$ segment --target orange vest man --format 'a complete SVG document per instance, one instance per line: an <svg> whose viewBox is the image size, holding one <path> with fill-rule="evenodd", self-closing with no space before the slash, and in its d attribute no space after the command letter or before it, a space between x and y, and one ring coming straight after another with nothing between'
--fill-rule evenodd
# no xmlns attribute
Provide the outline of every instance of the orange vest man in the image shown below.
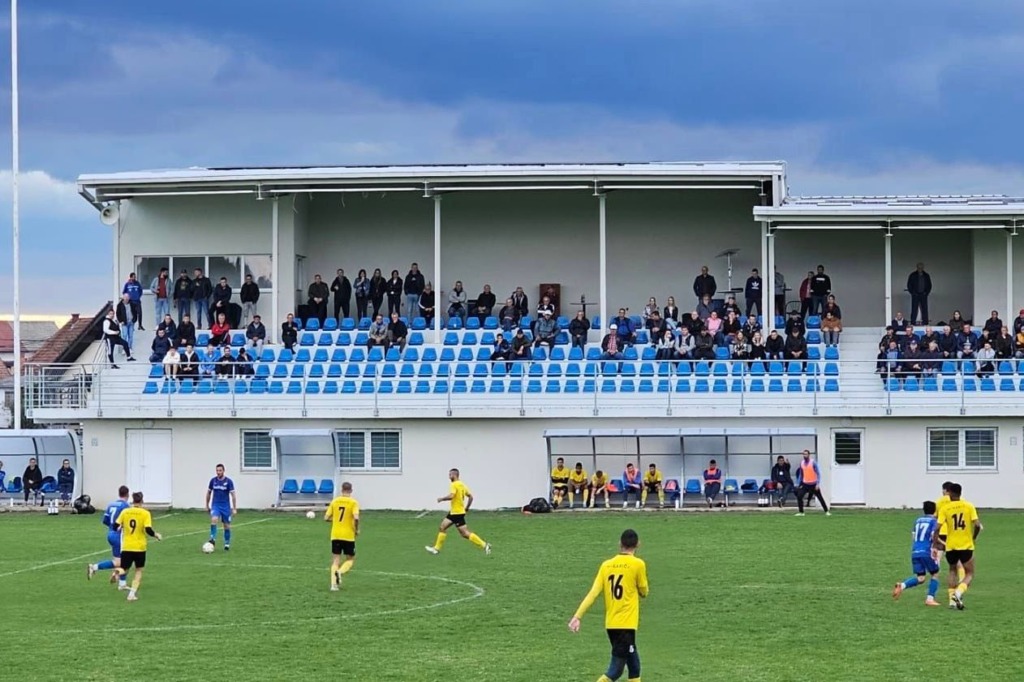
<svg viewBox="0 0 1024 682"><path fill-rule="evenodd" d="M821 475L817 462L812 459L809 450L804 450L797 468L797 480L798 488L797 492L798 506L797 516L804 516L804 498L809 502L812 497L816 497L827 516L831 515L820 489Z"/></svg>
<svg viewBox="0 0 1024 682"><path fill-rule="evenodd" d="M709 463L709 467L703 472L704 488L704 493L709 508L713 507L716 497L721 492L722 472L717 466L716 460L712 459Z"/></svg>
<svg viewBox="0 0 1024 682"><path fill-rule="evenodd" d="M623 492L624 496L623 508L628 507L629 497L631 493L635 496L635 506L639 508L642 489L642 484L640 472L634 467L633 463L628 463L624 472L623 479L624 488Z"/></svg>

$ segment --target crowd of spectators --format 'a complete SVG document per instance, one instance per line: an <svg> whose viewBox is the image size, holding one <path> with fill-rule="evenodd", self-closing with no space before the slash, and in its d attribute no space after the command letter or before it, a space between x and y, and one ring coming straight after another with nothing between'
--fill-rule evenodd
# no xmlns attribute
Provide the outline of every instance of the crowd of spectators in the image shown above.
<svg viewBox="0 0 1024 682"><path fill-rule="evenodd" d="M71 466L70 459L63 459L61 466L58 470L56 477L44 475L35 457L31 457L24 471L20 477L14 477L9 485L5 487L6 475L4 468L4 463L0 460L0 492L8 491L12 493L20 490L24 496L24 501L27 505L31 496L41 506L45 506L47 484L52 484L51 492L55 488L58 504L70 504L75 484L75 471Z"/></svg>

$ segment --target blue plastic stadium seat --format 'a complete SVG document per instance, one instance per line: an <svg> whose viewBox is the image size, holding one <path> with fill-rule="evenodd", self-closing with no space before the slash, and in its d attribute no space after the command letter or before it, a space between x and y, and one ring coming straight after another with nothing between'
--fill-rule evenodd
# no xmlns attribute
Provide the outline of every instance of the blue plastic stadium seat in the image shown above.
<svg viewBox="0 0 1024 682"><path fill-rule="evenodd" d="M430 392L430 382L424 379L417 380L414 391L417 394L425 394Z"/></svg>
<svg viewBox="0 0 1024 682"><path fill-rule="evenodd" d="M475 379L472 383L470 390L471 393L486 393L486 383L484 379Z"/></svg>
<svg viewBox="0 0 1024 682"><path fill-rule="evenodd" d="M654 364L650 362L645 362L641 364L639 371L639 375L642 377L653 377L655 373Z"/></svg>
<svg viewBox="0 0 1024 682"><path fill-rule="evenodd" d="M177 392L177 385L176 381L172 380L169 381L165 380L160 387L160 394L173 394Z"/></svg>
<svg viewBox="0 0 1024 682"><path fill-rule="evenodd" d="M991 377L983 377L980 382L980 390L984 392L991 392L996 390L995 378Z"/></svg>
<svg viewBox="0 0 1024 682"><path fill-rule="evenodd" d="M808 315L806 322L806 326L808 330L817 330L821 328L821 317L816 315Z"/></svg>
<svg viewBox="0 0 1024 682"><path fill-rule="evenodd" d="M689 393L691 390L690 380L686 379L677 379L675 386L675 392L684 393Z"/></svg>
<svg viewBox="0 0 1024 682"><path fill-rule="evenodd" d="M322 348L318 348L314 353L313 358L313 362L318 363L327 363L329 357L326 349Z"/></svg>
<svg viewBox="0 0 1024 682"><path fill-rule="evenodd" d="M824 392L839 392L839 387L838 380L834 378L829 378L825 380L824 387Z"/></svg>
<svg viewBox="0 0 1024 682"><path fill-rule="evenodd" d="M489 393L505 393L505 381L502 379L492 379L489 386Z"/></svg>
<svg viewBox="0 0 1024 682"><path fill-rule="evenodd" d="M568 356L568 360L573 361L580 361L584 359L584 355L582 349L578 347L572 347L569 352Z"/></svg>
<svg viewBox="0 0 1024 682"><path fill-rule="evenodd" d="M339 346L352 346L352 335L347 332L342 332L334 339L334 343Z"/></svg>
<svg viewBox="0 0 1024 682"><path fill-rule="evenodd" d="M367 380L365 379L360 382L359 389L359 393L364 394L370 394L374 393L374 385L372 380Z"/></svg>
<svg viewBox="0 0 1024 682"><path fill-rule="evenodd" d="M155 381L147 381L144 386L143 390L143 394L149 394L147 395L157 394L159 391L159 387Z"/></svg>
<svg viewBox="0 0 1024 682"><path fill-rule="evenodd" d="M942 363L940 371L942 375L949 376L957 374L957 368L956 363L947 360Z"/></svg>
<svg viewBox="0 0 1024 682"><path fill-rule="evenodd" d="M712 364L712 375L716 377L721 377L728 376L729 372L729 368L726 362L719 361Z"/></svg>
<svg viewBox="0 0 1024 682"><path fill-rule="evenodd" d="M563 390L566 393L571 393L575 394L580 392L580 387L578 379L568 379L565 383Z"/></svg>
<svg viewBox="0 0 1024 682"><path fill-rule="evenodd" d="M800 379L796 378L789 378L785 389L789 392L802 392L802 384Z"/></svg>
<svg viewBox="0 0 1024 682"><path fill-rule="evenodd" d="M460 318L456 317L452 317L447 320L446 329L451 330L459 330L463 328L463 326Z"/></svg>
<svg viewBox="0 0 1024 682"><path fill-rule="evenodd" d="M635 393L636 391L635 383L633 379L623 379L619 387L619 393Z"/></svg>
<svg viewBox="0 0 1024 682"><path fill-rule="evenodd" d="M769 380L768 391L773 393L778 392L783 392L783 387L782 380L777 378L773 378Z"/></svg>
<svg viewBox="0 0 1024 682"><path fill-rule="evenodd" d="M654 385L652 379L642 379L639 381L639 385L638 389L640 393L654 393Z"/></svg>
<svg viewBox="0 0 1024 682"><path fill-rule="evenodd" d="M699 495L702 494L702 488L701 484L699 480L695 478L687 479L684 490L684 494L695 494Z"/></svg>
<svg viewBox="0 0 1024 682"><path fill-rule="evenodd" d="M533 349L532 358L537 361L542 361L547 359L547 355L546 350L544 346L540 346L540 347Z"/></svg>
<svg viewBox="0 0 1024 682"><path fill-rule="evenodd" d="M320 327L318 318L310 318L305 321L305 331L318 331Z"/></svg>
<svg viewBox="0 0 1024 682"><path fill-rule="evenodd" d="M425 318L417 316L413 318L410 327L411 330L418 331L422 331L426 329L426 322Z"/></svg>
<svg viewBox="0 0 1024 682"><path fill-rule="evenodd" d="M329 380L324 383L324 387L322 393L326 395L333 395L338 393L339 389L338 382L333 380Z"/></svg>
<svg viewBox="0 0 1024 682"><path fill-rule="evenodd" d="M1000 380L999 389L1001 391L1012 391L1016 390L1015 383L1013 379L1009 377L1004 377Z"/></svg>
<svg viewBox="0 0 1024 682"><path fill-rule="evenodd" d="M561 385L559 379L548 379L545 385L545 393L561 393Z"/></svg>
<svg viewBox="0 0 1024 682"><path fill-rule="evenodd" d="M550 357L550 361L560 362L565 361L566 357L564 349L559 347L556 347L551 350Z"/></svg>
<svg viewBox="0 0 1024 682"><path fill-rule="evenodd" d="M814 345L822 343L822 337L820 332L816 330L808 330L806 340L809 345Z"/></svg>
<svg viewBox="0 0 1024 682"><path fill-rule="evenodd" d="M390 363L397 362L401 359L401 354L399 348L395 347L392 347L387 350L387 352L385 356L385 360Z"/></svg>
<svg viewBox="0 0 1024 682"><path fill-rule="evenodd" d="M395 378L397 375L397 370L396 365L392 364L385 364L381 369L380 376L383 378ZM372 370L373 368L370 364L367 367L368 370Z"/></svg>
<svg viewBox="0 0 1024 682"><path fill-rule="evenodd" d="M325 320L325 322L323 326L323 330L331 332L338 330L339 324L337 318L330 317Z"/></svg>
<svg viewBox="0 0 1024 682"><path fill-rule="evenodd" d="M748 372L751 376L758 377L763 377L766 372L763 362L759 361L755 361L750 364Z"/></svg>
<svg viewBox="0 0 1024 682"><path fill-rule="evenodd" d="M285 348L283 348L279 351L277 361L280 362L291 362L293 359L293 352Z"/></svg>
<svg viewBox="0 0 1024 682"><path fill-rule="evenodd" d="M714 379L712 387L712 392L717 393L725 393L728 389L726 380L722 378Z"/></svg>
<svg viewBox="0 0 1024 682"><path fill-rule="evenodd" d="M630 377L635 377L637 373L637 369L635 364L631 362L626 362L621 365L619 372L621 376Z"/></svg>
<svg viewBox="0 0 1024 682"><path fill-rule="evenodd" d="M907 392L918 392L920 389L920 385L917 377L912 376L908 376L904 381L903 390Z"/></svg>
<svg viewBox="0 0 1024 682"><path fill-rule="evenodd" d="M295 380L293 380L288 382L286 393L294 395L301 394L302 392L302 382Z"/></svg>
<svg viewBox="0 0 1024 682"><path fill-rule="evenodd" d="M452 388L452 393L468 393L468 385L464 379L457 379L453 381Z"/></svg>
<svg viewBox="0 0 1024 682"><path fill-rule="evenodd" d="M765 391L764 379L760 378L755 378L751 380L749 389L751 393L752 392L761 393Z"/></svg>
<svg viewBox="0 0 1024 682"><path fill-rule="evenodd" d="M306 363L311 361L311 354L308 348L300 348L296 353L294 358L295 362L300 363Z"/></svg>
<svg viewBox="0 0 1024 682"><path fill-rule="evenodd" d="M703 378L697 378L694 383L694 392L699 393L706 393L710 392L710 387L707 379Z"/></svg>
<svg viewBox="0 0 1024 682"><path fill-rule="evenodd" d="M816 361L821 359L821 353L819 347L815 346L809 346L807 352L807 358L810 360Z"/></svg>
<svg viewBox="0 0 1024 682"><path fill-rule="evenodd" d="M355 381L351 380L347 380L342 383L341 392L343 394L354 394L357 390Z"/></svg>
<svg viewBox="0 0 1024 682"><path fill-rule="evenodd" d="M824 375L827 377L835 377L839 376L839 370L838 363L834 362L826 362L824 366Z"/></svg>
<svg viewBox="0 0 1024 682"><path fill-rule="evenodd" d="M720 360L725 360L729 359L730 355L728 347L715 347L715 359Z"/></svg>
<svg viewBox="0 0 1024 682"><path fill-rule="evenodd" d="M303 332L300 337L299 345L304 347L315 346L315 335L309 332Z"/></svg>
<svg viewBox="0 0 1024 682"><path fill-rule="evenodd" d="M465 329L470 330L479 330L481 327L480 320L476 317L470 316L466 318Z"/></svg>
<svg viewBox="0 0 1024 682"><path fill-rule="evenodd" d="M499 326L499 322L496 316L487 316L484 321L483 328L486 330L496 330Z"/></svg>
<svg viewBox="0 0 1024 682"><path fill-rule="evenodd" d="M593 346L587 349L586 358L587 361L599 361L601 357L601 352L600 348Z"/></svg>
<svg viewBox="0 0 1024 682"><path fill-rule="evenodd" d="M636 333L636 343L639 345L645 345L650 343L649 335L646 330L641 330Z"/></svg>
<svg viewBox="0 0 1024 682"><path fill-rule="evenodd" d="M596 379L585 379L583 385L583 393L595 393L597 389L596 388Z"/></svg>
<svg viewBox="0 0 1024 682"><path fill-rule="evenodd" d="M472 331L468 331L463 333L462 340L462 345L477 345L478 341L477 334Z"/></svg>
<svg viewBox="0 0 1024 682"><path fill-rule="evenodd" d="M963 387L962 387L965 392L973 392L978 390L977 381L974 377L965 377L963 380Z"/></svg>
<svg viewBox="0 0 1024 682"><path fill-rule="evenodd" d="M827 360L839 360L839 351L837 347L833 346L829 346L825 348L824 359Z"/></svg>
<svg viewBox="0 0 1024 682"><path fill-rule="evenodd" d="M404 364L401 368L399 375L402 378L407 379L415 377L415 366L411 364Z"/></svg>
<svg viewBox="0 0 1024 682"><path fill-rule="evenodd" d="M459 362L469 362L473 361L474 357L472 350L468 348L460 348L457 358Z"/></svg>
<svg viewBox="0 0 1024 682"><path fill-rule="evenodd" d="M580 365L575 362L569 362L565 367L564 373L566 377L577 377L581 376L581 372Z"/></svg>
<svg viewBox="0 0 1024 682"><path fill-rule="evenodd" d="M614 379L608 378L602 381L601 388L601 393L612 393L616 392L616 385Z"/></svg>
<svg viewBox="0 0 1024 682"><path fill-rule="evenodd" d="M645 361L651 361L656 359L657 355L657 349L653 346L648 346L643 349L641 356L641 359Z"/></svg>
<svg viewBox="0 0 1024 682"><path fill-rule="evenodd" d="M623 353L623 358L628 361L635 361L639 359L639 355L634 347L627 347Z"/></svg>
<svg viewBox="0 0 1024 682"><path fill-rule="evenodd" d="M279 395L284 393L284 384L280 381L275 380L269 383L268 388L268 393L272 394Z"/></svg>
<svg viewBox="0 0 1024 682"><path fill-rule="evenodd" d="M710 375L710 366L708 362L704 361L700 361L696 363L694 371L695 375L699 377L706 377Z"/></svg>
<svg viewBox="0 0 1024 682"><path fill-rule="evenodd" d="M325 331L326 332L321 332L317 339L317 345L321 347L328 347L334 344L335 335L333 333Z"/></svg>
<svg viewBox="0 0 1024 682"><path fill-rule="evenodd" d="M358 330L363 331L368 331L372 323L371 318L367 317L362 317L358 322Z"/></svg>
<svg viewBox="0 0 1024 682"><path fill-rule="evenodd" d="M436 362L438 359L437 353L435 349L430 347L424 349L422 357L422 361L426 363Z"/></svg>
<svg viewBox="0 0 1024 682"><path fill-rule="evenodd" d="M902 386L900 379L895 377L891 377L886 381L885 386L886 390L893 392L897 392L901 390Z"/></svg>
<svg viewBox="0 0 1024 682"><path fill-rule="evenodd" d="M355 331L357 327L356 321L352 318L347 317L342 319L339 325L340 330L345 331Z"/></svg>
<svg viewBox="0 0 1024 682"><path fill-rule="evenodd" d="M209 344L210 334L205 332L200 332L197 338L197 345L201 347L205 347Z"/></svg>
<svg viewBox="0 0 1024 682"><path fill-rule="evenodd" d="M439 378L446 378L450 376L451 372L449 364L443 363L439 363L436 368L436 376Z"/></svg>
<svg viewBox="0 0 1024 682"><path fill-rule="evenodd" d="M374 363L378 363L383 361L384 357L384 353L382 347L376 346L369 349L367 356L367 362ZM353 357L355 353L353 350Z"/></svg>
<svg viewBox="0 0 1024 682"><path fill-rule="evenodd" d="M294 479L286 479L283 483L281 490L281 493L286 494L297 494L299 490L298 482Z"/></svg>
<svg viewBox="0 0 1024 682"><path fill-rule="evenodd" d="M360 331L356 335L354 341L354 345L361 347L365 347L368 345L369 337L367 332Z"/></svg>
<svg viewBox="0 0 1024 682"><path fill-rule="evenodd" d="M316 481L313 479L304 479L299 490L300 494L316 494L317 488Z"/></svg>
<svg viewBox="0 0 1024 682"><path fill-rule="evenodd" d="M662 393L666 393L671 392L671 383L669 379L659 379L657 386L657 392Z"/></svg>
<svg viewBox="0 0 1024 682"><path fill-rule="evenodd" d="M562 376L562 365L557 363L552 363L548 365L547 376L557 378Z"/></svg>

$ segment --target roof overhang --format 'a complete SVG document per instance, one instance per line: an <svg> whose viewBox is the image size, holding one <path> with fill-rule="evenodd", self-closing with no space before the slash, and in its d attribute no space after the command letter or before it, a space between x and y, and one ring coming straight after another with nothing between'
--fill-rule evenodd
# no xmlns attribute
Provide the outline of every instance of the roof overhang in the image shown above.
<svg viewBox="0 0 1024 682"><path fill-rule="evenodd" d="M79 194L98 209L108 202L143 197L223 195L246 195L261 199L296 193L394 192L417 192L429 197L434 194L467 191L555 190L601 193L622 190L736 190L763 191L765 183L785 178L784 162L680 162L676 163L551 164L276 168L205 168L83 175L78 178Z"/></svg>
<svg viewBox="0 0 1024 682"><path fill-rule="evenodd" d="M756 206L753 211L755 220L768 223L770 230L856 230L1004 229L1012 231L1024 226L1024 199L997 196L909 197L824 197L791 199L778 206Z"/></svg>

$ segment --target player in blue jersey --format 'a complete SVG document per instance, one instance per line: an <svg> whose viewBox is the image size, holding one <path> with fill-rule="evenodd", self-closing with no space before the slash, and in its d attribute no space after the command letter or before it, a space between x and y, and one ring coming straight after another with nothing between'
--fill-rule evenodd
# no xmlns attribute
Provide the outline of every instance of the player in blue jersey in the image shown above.
<svg viewBox="0 0 1024 682"><path fill-rule="evenodd" d="M928 594L924 604L931 606L940 606L935 599L935 595L939 586L937 575L940 569L932 549L934 535L939 531L939 523L935 515L937 507L936 503L932 501L925 501L923 507L924 515L919 517L915 520L912 533L913 537L911 555L912 568L914 575L901 582L896 583L892 593L893 599L898 599L904 590L912 588L924 583L927 575L931 575L928 586Z"/></svg>
<svg viewBox="0 0 1024 682"><path fill-rule="evenodd" d="M93 564L87 565L87 578L91 579L98 570L110 570L120 567L121 545L121 533L114 530L118 518L122 512L130 506L129 499L129 488L122 485L118 491L119 498L108 505L102 518L103 525L107 527L107 541L111 548L112 559ZM119 585L120 590L127 589L126 576L121 574ZM117 572L111 574L111 584L118 581Z"/></svg>
<svg viewBox="0 0 1024 682"><path fill-rule="evenodd" d="M225 476L225 469L223 464L216 464L216 476L210 480L206 497L206 508L210 515L211 524L209 542L215 544L217 535L218 523L222 523L224 530L224 550L229 551L231 539L231 522L233 515L237 513L237 504L235 488L232 480Z"/></svg>

